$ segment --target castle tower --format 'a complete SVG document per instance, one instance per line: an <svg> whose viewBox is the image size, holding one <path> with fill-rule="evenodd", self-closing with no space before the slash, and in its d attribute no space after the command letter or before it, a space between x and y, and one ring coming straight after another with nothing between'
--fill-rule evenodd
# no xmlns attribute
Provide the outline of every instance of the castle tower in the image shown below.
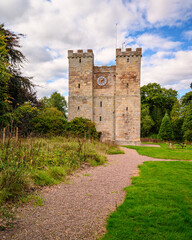
<svg viewBox="0 0 192 240"><path fill-rule="evenodd" d="M134 144L140 143L140 77L141 59L142 49L138 48L133 52L131 48L127 48L125 52L122 52L121 49L116 49L116 97L115 104L116 132L115 137L116 135L115 141L120 144L125 144L128 142Z"/></svg>
<svg viewBox="0 0 192 240"><path fill-rule="evenodd" d="M68 117L69 121L76 117L83 117L89 119L93 121L93 74L94 58L93 51L91 50L87 50L87 52L83 52L83 50L79 50L75 54L72 49L68 51L69 67L69 98L68 107L69 105Z"/></svg>
<svg viewBox="0 0 192 240"><path fill-rule="evenodd" d="M138 144L140 141L140 79L141 57L142 52L141 48L137 48L135 52L131 50L133 49L127 48L125 52L120 49L116 49L116 66L101 66L103 67L94 66L94 58L92 50L87 50L87 53L79 49L76 54L71 50L68 51L69 65L69 106L68 117L69 121L76 117L82 117L87 118L95 122L97 130L102 133L102 141L112 141L121 144Z"/></svg>

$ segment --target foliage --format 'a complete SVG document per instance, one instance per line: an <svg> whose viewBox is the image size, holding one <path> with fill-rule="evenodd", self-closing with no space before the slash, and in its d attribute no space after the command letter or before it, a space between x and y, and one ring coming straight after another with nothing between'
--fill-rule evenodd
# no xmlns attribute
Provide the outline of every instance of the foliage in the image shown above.
<svg viewBox="0 0 192 240"><path fill-rule="evenodd" d="M34 104L37 104L36 94L34 91L34 85L31 81L31 78L23 76L21 70L22 64L25 60L25 57L19 49L20 47L19 41L22 36L21 34L18 35L4 28L4 25L0 25L0 67L1 71L0 75L1 79L0 92L2 94L0 98L0 127L4 127L9 119L9 112L25 102L29 101Z"/></svg>
<svg viewBox="0 0 192 240"><path fill-rule="evenodd" d="M43 110L38 112L38 115L32 119L31 124L32 122L32 127L34 132L41 135L60 135L66 132L67 128L68 128L68 124L66 120L63 115L64 114L55 108L51 107L52 108L46 108Z"/></svg>
<svg viewBox="0 0 192 240"><path fill-rule="evenodd" d="M1 30L0 33L0 80L1 78L0 85L0 124L3 126L5 126L5 119L2 117L9 108L9 104L8 99L9 99L8 88L9 78L10 80L11 75L8 70L9 63L7 59L6 58L7 52L6 45L6 41L5 36L2 35Z"/></svg>
<svg viewBox="0 0 192 240"><path fill-rule="evenodd" d="M184 135L184 139L188 141L192 141L192 102L191 102L188 108L188 110L184 118L184 120L182 128Z"/></svg>
<svg viewBox="0 0 192 240"><path fill-rule="evenodd" d="M73 119L69 124L70 131L72 135L80 137L84 137L93 138L97 139L98 137L98 132L96 130L95 123L88 119L86 119L81 117L77 117Z"/></svg>
<svg viewBox="0 0 192 240"><path fill-rule="evenodd" d="M71 171L81 166L82 163L87 162L93 165L98 165L104 163L107 158L97 153L99 152L105 154L111 147L111 145L102 143L95 141L91 142L84 139L72 139L60 137L56 138L46 139L25 139L19 142L9 139L4 147L1 143L0 154L0 185L1 197L0 202L10 199L17 198L30 189L30 186L34 183L41 186L53 184L56 184L64 180L65 176ZM118 151L119 147L113 145L113 150Z"/></svg>
<svg viewBox="0 0 192 240"><path fill-rule="evenodd" d="M62 112L66 120L67 118L67 103L64 96L63 96L59 93L58 92L54 92L50 97L51 98L44 97L41 101L43 104L45 108L49 108L52 107L56 108L61 112Z"/></svg>
<svg viewBox="0 0 192 240"><path fill-rule="evenodd" d="M192 164L189 162L146 162L139 167L141 171L139 177L134 177L132 181L132 185L126 188L126 197L122 205L120 205L114 213L112 213L108 220L107 227L107 233L101 240L133 240L131 239L138 240L170 240L175 239L186 240L192 238L192 213L191 209L192 201L192 184L191 180L192 176Z"/></svg>
<svg viewBox="0 0 192 240"><path fill-rule="evenodd" d="M143 104L141 110L141 135L142 137L149 136L151 128L153 127L154 123L154 121L153 121L151 116L150 115L149 110L149 106L147 106Z"/></svg>
<svg viewBox="0 0 192 240"><path fill-rule="evenodd" d="M181 145L177 144L175 144L173 148L170 148L168 144L164 143L157 143L161 146L160 147L156 147L140 146L125 146L128 148L137 150L137 152L141 155L147 156L155 158L165 159L188 160L192 160L192 147L191 145L187 145L186 148L182 148Z"/></svg>
<svg viewBox="0 0 192 240"><path fill-rule="evenodd" d="M171 111L174 104L177 99L177 91L176 91L172 89L168 89L162 88L159 84L155 83L150 83L147 85L145 85L141 87L141 104L149 107L149 114L154 122L155 123L151 129L152 133L158 133L162 119L165 113Z"/></svg>
<svg viewBox="0 0 192 240"><path fill-rule="evenodd" d="M14 122L14 125L18 127L21 131L22 135L25 137L29 135L32 131L32 126L31 122L34 117L36 117L39 111L35 106L30 106L32 105L28 102L27 102L17 108L12 114Z"/></svg>
<svg viewBox="0 0 192 240"><path fill-rule="evenodd" d="M180 102L177 100L174 105L171 112L170 117L171 115L171 119L174 135L174 140L178 141L182 141L183 139L183 134L182 127L184 118L182 112L182 108Z"/></svg>
<svg viewBox="0 0 192 240"><path fill-rule="evenodd" d="M160 128L159 133L158 135L160 139L165 140L172 140L174 138L172 126L168 113L167 115L167 112L162 120L162 122Z"/></svg>
<svg viewBox="0 0 192 240"><path fill-rule="evenodd" d="M191 103L192 99L192 91L191 91L187 93L183 96L182 95L181 102L184 107L185 106L189 105Z"/></svg>
<svg viewBox="0 0 192 240"><path fill-rule="evenodd" d="M123 150L119 149L120 148L116 145L109 145L109 150L108 148L107 154L125 154L125 152Z"/></svg>

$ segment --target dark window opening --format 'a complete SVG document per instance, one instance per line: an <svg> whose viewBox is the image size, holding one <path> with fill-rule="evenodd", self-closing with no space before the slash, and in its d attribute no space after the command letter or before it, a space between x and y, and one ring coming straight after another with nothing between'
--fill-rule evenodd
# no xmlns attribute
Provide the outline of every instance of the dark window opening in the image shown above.
<svg viewBox="0 0 192 240"><path fill-rule="evenodd" d="M78 84L78 88L80 88L80 84Z"/></svg>
<svg viewBox="0 0 192 240"><path fill-rule="evenodd" d="M128 107L126 107L126 111L128 111Z"/></svg>
<svg viewBox="0 0 192 240"><path fill-rule="evenodd" d="M100 107L102 107L102 101L100 101Z"/></svg>
<svg viewBox="0 0 192 240"><path fill-rule="evenodd" d="M100 121L102 121L102 117L100 115Z"/></svg>
<svg viewBox="0 0 192 240"><path fill-rule="evenodd" d="M129 62L129 58L127 58L127 62Z"/></svg>
<svg viewBox="0 0 192 240"><path fill-rule="evenodd" d="M79 58L79 63L81 63L81 58Z"/></svg>
<svg viewBox="0 0 192 240"><path fill-rule="evenodd" d="M78 110L80 110L80 106L78 106Z"/></svg>
<svg viewBox="0 0 192 240"><path fill-rule="evenodd" d="M127 82L127 87L128 89L129 85Z"/></svg>

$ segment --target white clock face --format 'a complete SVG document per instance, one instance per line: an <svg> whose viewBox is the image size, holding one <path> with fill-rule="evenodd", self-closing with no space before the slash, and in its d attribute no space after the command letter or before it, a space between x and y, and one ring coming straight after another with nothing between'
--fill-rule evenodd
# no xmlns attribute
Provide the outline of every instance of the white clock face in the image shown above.
<svg viewBox="0 0 192 240"><path fill-rule="evenodd" d="M105 77L101 76L97 79L97 84L101 86L102 86L106 85L107 81Z"/></svg>

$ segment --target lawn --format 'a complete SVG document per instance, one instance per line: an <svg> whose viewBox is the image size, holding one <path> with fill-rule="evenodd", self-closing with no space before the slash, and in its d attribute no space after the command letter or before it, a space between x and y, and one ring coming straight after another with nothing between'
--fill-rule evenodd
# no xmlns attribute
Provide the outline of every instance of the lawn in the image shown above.
<svg viewBox="0 0 192 240"><path fill-rule="evenodd" d="M132 181L132 185L126 188L126 197L123 204L119 206L115 212L108 218L107 229L107 233L101 240L182 240L192 240L192 162L145 162L140 168L141 172L139 177L134 177Z"/></svg>
<svg viewBox="0 0 192 240"><path fill-rule="evenodd" d="M192 145L187 145L186 148L182 148L181 146L177 145L173 146L176 148L172 148L170 149L167 143L160 143L160 148L155 147L141 146L124 146L131 149L136 149L139 154L155 158L166 159L185 160L192 160Z"/></svg>

